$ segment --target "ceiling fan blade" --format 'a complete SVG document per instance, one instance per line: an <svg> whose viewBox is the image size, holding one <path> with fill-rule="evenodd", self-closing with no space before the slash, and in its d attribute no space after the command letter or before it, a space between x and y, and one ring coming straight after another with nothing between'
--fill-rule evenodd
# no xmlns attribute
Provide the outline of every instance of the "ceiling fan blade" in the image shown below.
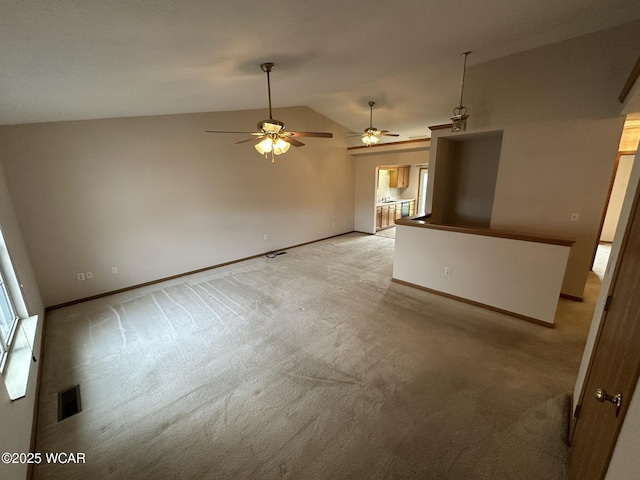
<svg viewBox="0 0 640 480"><path fill-rule="evenodd" d="M348 135L343 138L349 138L362 137L363 134L357 133L353 133L355 134Z"/></svg>
<svg viewBox="0 0 640 480"><path fill-rule="evenodd" d="M240 144L245 143L251 141L259 140L259 137L251 137L244 140L236 142L236 144Z"/></svg>
<svg viewBox="0 0 640 480"><path fill-rule="evenodd" d="M397 137L400 135L398 134L390 133L382 132L381 131L380 136L386 136Z"/></svg>
<svg viewBox="0 0 640 480"><path fill-rule="evenodd" d="M328 132L295 132L292 131L288 132L284 132L287 134L292 137L310 137L329 138L333 138L333 134Z"/></svg>
<svg viewBox="0 0 640 480"><path fill-rule="evenodd" d="M261 135L264 133L262 132L258 132L238 131L217 131L207 130L209 131L205 131L205 133L215 133L236 134L257 135Z"/></svg>
<svg viewBox="0 0 640 480"><path fill-rule="evenodd" d="M292 145L296 147L304 146L305 144L289 136L282 136L281 138L285 141Z"/></svg>

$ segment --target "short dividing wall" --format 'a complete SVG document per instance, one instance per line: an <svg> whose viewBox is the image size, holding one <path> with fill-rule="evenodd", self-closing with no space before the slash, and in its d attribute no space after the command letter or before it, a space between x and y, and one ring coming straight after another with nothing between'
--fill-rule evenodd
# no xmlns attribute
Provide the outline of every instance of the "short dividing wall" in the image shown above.
<svg viewBox="0 0 640 480"><path fill-rule="evenodd" d="M487 231L477 234L439 228L423 228L399 224L396 228L396 239L393 270L393 280L486 307L552 327L571 245L570 241L563 245L540 241L509 238L487 235Z"/></svg>

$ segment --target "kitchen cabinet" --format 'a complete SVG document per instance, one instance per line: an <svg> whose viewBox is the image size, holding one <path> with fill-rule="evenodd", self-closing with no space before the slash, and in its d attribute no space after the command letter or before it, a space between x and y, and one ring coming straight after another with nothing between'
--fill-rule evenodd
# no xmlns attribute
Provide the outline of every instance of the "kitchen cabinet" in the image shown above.
<svg viewBox="0 0 640 480"><path fill-rule="evenodd" d="M409 186L410 166L398 166L397 168L390 170L389 185L390 188L405 188Z"/></svg>
<svg viewBox="0 0 640 480"><path fill-rule="evenodd" d="M402 217L402 206L401 204L397 204L393 206L395 207L394 223L395 225L395 219L398 219Z"/></svg>
<svg viewBox="0 0 640 480"><path fill-rule="evenodd" d="M395 226L396 210L396 204L393 204L388 206L389 210L388 219L388 226L391 227L391 226Z"/></svg>
<svg viewBox="0 0 640 480"><path fill-rule="evenodd" d="M385 205L376 207L376 230L387 228L395 225L395 219L399 218L398 213L400 210L398 205L393 204L391 205Z"/></svg>
<svg viewBox="0 0 640 480"><path fill-rule="evenodd" d="M408 216L415 215L415 200L410 200L399 200L392 203L380 205L380 204L376 206L376 231L386 228L395 226L397 219Z"/></svg>
<svg viewBox="0 0 640 480"><path fill-rule="evenodd" d="M376 212L376 229L378 230L389 227L389 208L386 204L385 206L381 206L377 207Z"/></svg>

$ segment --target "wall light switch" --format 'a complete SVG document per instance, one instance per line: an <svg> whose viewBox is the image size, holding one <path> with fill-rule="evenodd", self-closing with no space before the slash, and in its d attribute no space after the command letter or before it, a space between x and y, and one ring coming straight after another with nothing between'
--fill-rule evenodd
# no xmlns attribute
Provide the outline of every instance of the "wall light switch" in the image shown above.
<svg viewBox="0 0 640 480"><path fill-rule="evenodd" d="M579 219L579 213L572 213L571 216L571 221L573 222L577 222Z"/></svg>
<svg viewBox="0 0 640 480"><path fill-rule="evenodd" d="M91 271L85 273L85 278L88 279L93 279L93 275Z"/></svg>
<svg viewBox="0 0 640 480"><path fill-rule="evenodd" d="M112 274L117 274L118 272L118 268L116 267L112 267L111 272L112 270Z"/></svg>

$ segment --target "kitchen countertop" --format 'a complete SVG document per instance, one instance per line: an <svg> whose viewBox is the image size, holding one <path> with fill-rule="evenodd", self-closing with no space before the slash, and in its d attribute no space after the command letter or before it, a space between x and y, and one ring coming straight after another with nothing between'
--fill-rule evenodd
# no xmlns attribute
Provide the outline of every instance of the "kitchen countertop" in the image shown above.
<svg viewBox="0 0 640 480"><path fill-rule="evenodd" d="M395 200L387 202L379 202L375 205L378 206L382 206L395 204L414 201L416 200L414 199L410 198L412 199L405 199Z"/></svg>
<svg viewBox="0 0 640 480"><path fill-rule="evenodd" d="M433 229L468 234L480 235L533 242L559 245L571 247L577 241L573 238L521 232L509 231L489 228L461 226L432 223L431 218L431 214L425 214L396 219L395 224L400 225Z"/></svg>

